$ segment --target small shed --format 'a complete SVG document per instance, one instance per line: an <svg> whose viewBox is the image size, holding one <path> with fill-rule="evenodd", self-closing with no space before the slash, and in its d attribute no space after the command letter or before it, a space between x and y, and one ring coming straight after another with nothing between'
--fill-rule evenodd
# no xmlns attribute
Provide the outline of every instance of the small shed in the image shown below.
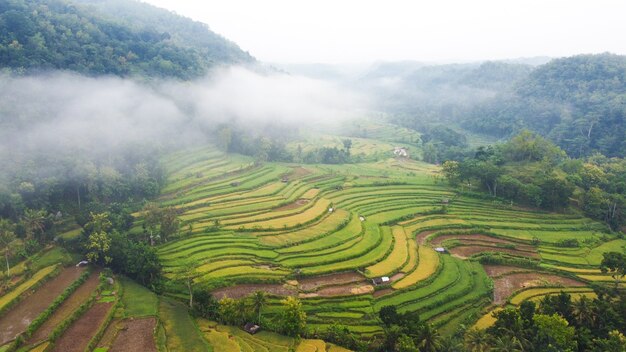
<svg viewBox="0 0 626 352"><path fill-rule="evenodd" d="M365 221L365 217L363 216L359 216L359 218L361 222L364 221Z"/></svg>
<svg viewBox="0 0 626 352"><path fill-rule="evenodd" d="M449 204L449 199L447 198L443 198L441 201L441 203L446 205Z"/></svg>
<svg viewBox="0 0 626 352"><path fill-rule="evenodd" d="M447 250L445 248L441 247L436 247L434 250L439 253L447 253Z"/></svg>
<svg viewBox="0 0 626 352"><path fill-rule="evenodd" d="M333 212L334 210L335 209L331 207L327 210L330 212Z"/></svg>
<svg viewBox="0 0 626 352"><path fill-rule="evenodd" d="M372 283L377 286L379 285L383 285L386 284L390 282L390 278L385 276L381 277L373 278Z"/></svg>
<svg viewBox="0 0 626 352"><path fill-rule="evenodd" d="M89 264L89 262L85 260L84 260L80 261L80 262L76 264L76 267L80 267L85 266Z"/></svg>
<svg viewBox="0 0 626 352"><path fill-rule="evenodd" d="M281 182L286 183L290 182L289 181L289 178L285 176L286 177L283 177L281 178Z"/></svg>
<svg viewBox="0 0 626 352"><path fill-rule="evenodd" d="M244 330L250 334L255 334L259 331L261 327L259 325L252 323L246 323L244 327Z"/></svg>
<svg viewBox="0 0 626 352"><path fill-rule="evenodd" d="M408 157L408 149L405 147L395 147L394 150L394 155L401 157Z"/></svg>

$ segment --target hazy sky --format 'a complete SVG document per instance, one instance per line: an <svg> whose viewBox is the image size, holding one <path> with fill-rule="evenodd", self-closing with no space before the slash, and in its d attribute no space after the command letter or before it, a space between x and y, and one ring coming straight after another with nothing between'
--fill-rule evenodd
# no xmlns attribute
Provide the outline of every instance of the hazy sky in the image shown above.
<svg viewBox="0 0 626 352"><path fill-rule="evenodd" d="M458 61L539 56L563 56L581 53L613 52L626 55L626 40L622 37L626 31L626 0L437 0L420 1L416 0L317 0L313 1L283 0L143 0L208 24L211 29L234 41L262 61L283 63L316 62L339 63L386 60Z"/></svg>

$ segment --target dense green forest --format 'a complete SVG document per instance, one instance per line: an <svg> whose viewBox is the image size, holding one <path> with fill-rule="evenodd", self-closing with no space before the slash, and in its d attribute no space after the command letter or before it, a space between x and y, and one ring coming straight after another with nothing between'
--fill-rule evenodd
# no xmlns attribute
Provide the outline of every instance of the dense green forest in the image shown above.
<svg viewBox="0 0 626 352"><path fill-rule="evenodd" d="M443 163L443 173L450 183L463 189L470 190L477 187L488 192L490 196L508 199L520 204L552 210L562 210L573 206L579 208L589 217L603 221L613 230L618 230L626 224L626 161L621 158L608 158L599 154L583 159L569 159L564 151L546 139L528 131L524 131L506 143L485 147L481 147L459 161L449 160Z"/></svg>
<svg viewBox="0 0 626 352"><path fill-rule="evenodd" d="M626 155L626 57L607 53L596 55L581 55L553 60L546 64L535 67L524 65L504 63L485 63L477 67L469 66L439 66L422 68L402 74L402 90L408 90L407 94L393 90L383 100L382 106L397 111L392 118L395 122L415 129L422 130L433 124L444 122L459 125L472 132L489 135L499 138L508 138L526 129L539 133L552 141L573 157L589 156L597 152L609 157Z"/></svg>
<svg viewBox="0 0 626 352"><path fill-rule="evenodd" d="M12 72L23 73L51 70L68 70L91 75L112 74L122 76L151 77L172 77L186 79L203 76L212 67L223 64L242 64L253 63L254 59L235 44L210 31L207 26L144 3L129 1L8 0L0 3L0 60L3 68Z"/></svg>
<svg viewBox="0 0 626 352"><path fill-rule="evenodd" d="M520 81L511 93L497 97L494 101L471 112L463 124L472 130L485 132L499 136L507 136L523 128L528 128L547 136L572 156L583 156L598 152L608 156L625 156L626 149L626 57L603 53L602 55L584 55L555 60L534 70L526 79Z"/></svg>

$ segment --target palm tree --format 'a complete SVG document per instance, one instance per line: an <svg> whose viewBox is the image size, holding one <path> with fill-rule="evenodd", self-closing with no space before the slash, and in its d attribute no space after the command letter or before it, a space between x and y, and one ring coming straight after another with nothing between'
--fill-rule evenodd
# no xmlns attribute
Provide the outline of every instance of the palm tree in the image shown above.
<svg viewBox="0 0 626 352"><path fill-rule="evenodd" d="M458 338L447 338L442 340L441 345L438 350L438 352L458 352L465 351L463 344Z"/></svg>
<svg viewBox="0 0 626 352"><path fill-rule="evenodd" d="M10 275L10 271L9 256L11 249L11 244L16 238L15 234L13 231L13 226L8 220L4 219L0 219L0 246L4 247L6 264L7 270L7 279Z"/></svg>
<svg viewBox="0 0 626 352"><path fill-rule="evenodd" d="M245 299L238 299L240 300L236 300L235 304L237 316L237 324L245 324L248 320L250 315L248 303Z"/></svg>
<svg viewBox="0 0 626 352"><path fill-rule="evenodd" d="M471 329L466 332L465 337L465 344L469 352L483 352L488 351L489 347L489 336L485 330L479 329Z"/></svg>
<svg viewBox="0 0 626 352"><path fill-rule="evenodd" d="M489 350L492 352L524 352L521 342L515 337L497 337L494 341L494 346Z"/></svg>
<svg viewBox="0 0 626 352"><path fill-rule="evenodd" d="M580 326L584 326L589 327L593 325L594 317L591 305L591 301L586 295L581 295L579 299L573 302L573 313L576 323Z"/></svg>
<svg viewBox="0 0 626 352"><path fill-rule="evenodd" d="M263 291L257 291L253 293L252 297L253 309L257 316L257 324L260 324L261 320L261 312L263 307L267 302L267 293Z"/></svg>
<svg viewBox="0 0 626 352"><path fill-rule="evenodd" d="M34 235L43 233L45 228L45 224L46 212L43 210L37 210L27 209L24 214L22 221L24 225L26 232L26 239L32 239Z"/></svg>
<svg viewBox="0 0 626 352"><path fill-rule="evenodd" d="M433 352L438 350L441 346L441 337L437 331L429 324L425 324L421 330L420 335L421 341L419 346L420 350Z"/></svg>

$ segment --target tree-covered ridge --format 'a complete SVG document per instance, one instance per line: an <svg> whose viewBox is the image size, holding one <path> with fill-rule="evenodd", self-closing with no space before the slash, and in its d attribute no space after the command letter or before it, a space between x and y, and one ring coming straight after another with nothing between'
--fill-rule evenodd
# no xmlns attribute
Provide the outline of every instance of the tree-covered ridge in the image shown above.
<svg viewBox="0 0 626 352"><path fill-rule="evenodd" d="M493 197L501 197L521 204L548 209L564 209L570 206L578 207L589 217L603 221L613 230L619 231L626 223L626 162L620 158L610 158L600 155L596 155L583 159L569 159L563 150L542 137L528 131L524 131L503 144L478 148L473 156L467 157L459 161L444 161L443 172L452 185L467 189L472 189L472 184L489 193Z"/></svg>
<svg viewBox="0 0 626 352"><path fill-rule="evenodd" d="M555 60L534 70L526 79L520 81L514 90L503 93L489 102L478 106L465 117L465 126L469 129L502 137L515 133L524 128L529 128L546 136L562 148L571 156L583 156L598 152L608 156L623 156L626 152L626 57L610 54L582 55Z"/></svg>
<svg viewBox="0 0 626 352"><path fill-rule="evenodd" d="M221 64L250 63L255 60L231 42L210 31L205 25L143 3L123 0L100 1L34 0L11 0L0 3L0 66L17 73L57 69L70 70L90 75L111 74L122 76L172 77L187 79L203 75L212 66Z"/></svg>

